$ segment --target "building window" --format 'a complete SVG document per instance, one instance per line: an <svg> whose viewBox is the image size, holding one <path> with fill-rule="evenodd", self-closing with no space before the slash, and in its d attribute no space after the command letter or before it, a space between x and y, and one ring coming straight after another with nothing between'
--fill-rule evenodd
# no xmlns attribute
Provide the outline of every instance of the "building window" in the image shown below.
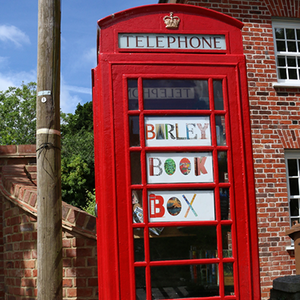
<svg viewBox="0 0 300 300"><path fill-rule="evenodd" d="M300 152L299 151L295 152L285 152L285 159L287 170L287 182L289 202L290 218L290 224L291 226L296 223L300 223Z"/></svg>
<svg viewBox="0 0 300 300"><path fill-rule="evenodd" d="M275 47L276 62L277 70L278 82L294 85L296 80L300 80L300 23L291 22L273 21L273 32ZM300 86L300 82L296 84Z"/></svg>

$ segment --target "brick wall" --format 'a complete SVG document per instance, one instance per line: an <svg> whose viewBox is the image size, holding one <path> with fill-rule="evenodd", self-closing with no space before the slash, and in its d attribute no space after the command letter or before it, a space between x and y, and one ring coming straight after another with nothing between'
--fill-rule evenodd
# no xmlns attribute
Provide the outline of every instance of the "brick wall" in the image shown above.
<svg viewBox="0 0 300 300"><path fill-rule="evenodd" d="M240 1L234 0L202 0L192 1L186 0L185 3L209 8L236 18L244 23L243 34L244 53L247 60L247 68L248 84L254 160L258 226L261 284L262 299L269 299L269 291L272 286L273 279L282 276L295 274L295 267L292 252L287 251L286 247L290 246L290 239L284 235L289 226L289 212L286 182L286 173L284 159L284 149L300 149L299 139L300 135L299 89L283 88L273 88L272 83L277 81L273 39L271 17L300 18L300 2L296 0L287 1L265 0Z"/></svg>
<svg viewBox="0 0 300 300"><path fill-rule="evenodd" d="M37 253L36 249L37 233L35 166L26 164L35 162L35 145L25 146L0 146L0 192L0 299L15 300L31 300L36 299L37 291ZM98 300L97 257L95 225L95 218L80 210L63 202L63 251L63 299L84 300Z"/></svg>

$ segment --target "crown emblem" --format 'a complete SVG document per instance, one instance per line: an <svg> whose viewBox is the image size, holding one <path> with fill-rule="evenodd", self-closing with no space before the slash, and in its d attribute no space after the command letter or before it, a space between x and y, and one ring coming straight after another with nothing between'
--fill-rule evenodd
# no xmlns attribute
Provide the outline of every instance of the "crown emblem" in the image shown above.
<svg viewBox="0 0 300 300"><path fill-rule="evenodd" d="M180 18L176 16L173 17L173 12L170 12L170 16L166 16L163 18L165 25L166 23L166 28L178 28L179 22L180 22Z"/></svg>

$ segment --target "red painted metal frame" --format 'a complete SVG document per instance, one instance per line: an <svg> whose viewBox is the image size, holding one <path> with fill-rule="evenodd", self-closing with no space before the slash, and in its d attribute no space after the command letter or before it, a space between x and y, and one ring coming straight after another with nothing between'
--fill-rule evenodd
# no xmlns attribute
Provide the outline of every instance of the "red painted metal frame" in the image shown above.
<svg viewBox="0 0 300 300"><path fill-rule="evenodd" d="M230 17L206 9L185 5L160 4L131 9L106 18L98 22L100 28L98 66L93 71L93 86L95 145L96 189L98 212L97 222L98 240L99 292L99 299L115 300L134 299L135 287L134 266L146 266L146 284L150 286L150 265L189 264L197 264L199 260L155 262L150 262L148 232L148 221L145 213L143 224L132 225L131 189L141 189L143 193L143 209L147 211L147 189L161 189L161 185L147 184L145 154L150 148L145 146L143 117L145 113L149 115L211 115L211 127L214 131L214 115L221 112L207 111L142 111L128 111L127 102L127 78L138 78L139 94L139 108L143 107L142 96L142 78L178 78L209 79L209 89L212 96L212 81L208 78L222 79L224 83L224 95L228 97L224 111L226 118L226 136L230 143L226 146L201 147L201 151L212 151L214 163L214 177L218 179L217 158L217 151L224 150L228 151L228 161L229 183L189 184L163 185L164 189L193 188L211 188L226 187L230 189L232 221L220 221L219 195L215 192L216 221L191 223L195 225L216 225L217 230L219 258L207 260L211 263L219 263L220 282L223 282L222 262L234 262L235 284L236 296L224 296L224 288L220 286L220 296L212 299L260 299L256 214L249 113L245 64L243 53L241 33L242 23ZM160 24L163 17L171 11L182 19L182 26L175 33L225 33L228 47L225 52L207 51L176 51L159 53L155 51L131 52L120 50L117 43L117 33L122 32L150 32L170 33ZM133 235L133 228L138 226L145 228L145 262L134 262ZM130 176L130 151L141 151L142 185L131 185ZM128 115L140 115L140 127L141 147L129 148ZM232 225L233 245L233 258L222 258L221 225ZM174 223L155 223L155 226L174 226ZM167 151L171 148L152 148L151 151ZM216 136L212 134L212 145L216 144ZM199 147L189 147L188 151L199 150ZM182 150L182 147L172 147L172 151ZM147 290L147 299L151 299L151 291Z"/></svg>

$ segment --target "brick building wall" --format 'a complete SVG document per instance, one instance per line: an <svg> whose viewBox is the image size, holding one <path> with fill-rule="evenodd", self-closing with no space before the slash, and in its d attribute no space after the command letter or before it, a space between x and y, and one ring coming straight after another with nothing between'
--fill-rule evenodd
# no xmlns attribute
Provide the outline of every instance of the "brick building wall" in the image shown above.
<svg viewBox="0 0 300 300"><path fill-rule="evenodd" d="M35 175L36 167L31 164L35 162L35 144L25 146L0 146L0 299L11 300L31 300L36 299L37 291L37 235L36 194ZM63 226L62 230L63 234L63 299L84 300L98 300L97 255L95 225L95 217L63 202Z"/></svg>
<svg viewBox="0 0 300 300"><path fill-rule="evenodd" d="M289 209L286 180L286 170L284 156L284 149L300 149L300 128L299 124L300 116L300 90L296 88L274 88L272 83L277 82L276 66L272 28L272 17L293 18L300 18L300 2L296 0L287 1L283 0L252 0L248 1L226 0L198 0L192 1L187 0L179 2L208 8L231 16L243 22L244 26L242 30L244 50L247 63L247 72L254 161L259 245L261 288L262 299L269 299L269 291L272 287L272 282L276 277L295 274L293 251L288 251L287 247L291 246L290 238L285 236L285 231L290 228L289 219Z"/></svg>

